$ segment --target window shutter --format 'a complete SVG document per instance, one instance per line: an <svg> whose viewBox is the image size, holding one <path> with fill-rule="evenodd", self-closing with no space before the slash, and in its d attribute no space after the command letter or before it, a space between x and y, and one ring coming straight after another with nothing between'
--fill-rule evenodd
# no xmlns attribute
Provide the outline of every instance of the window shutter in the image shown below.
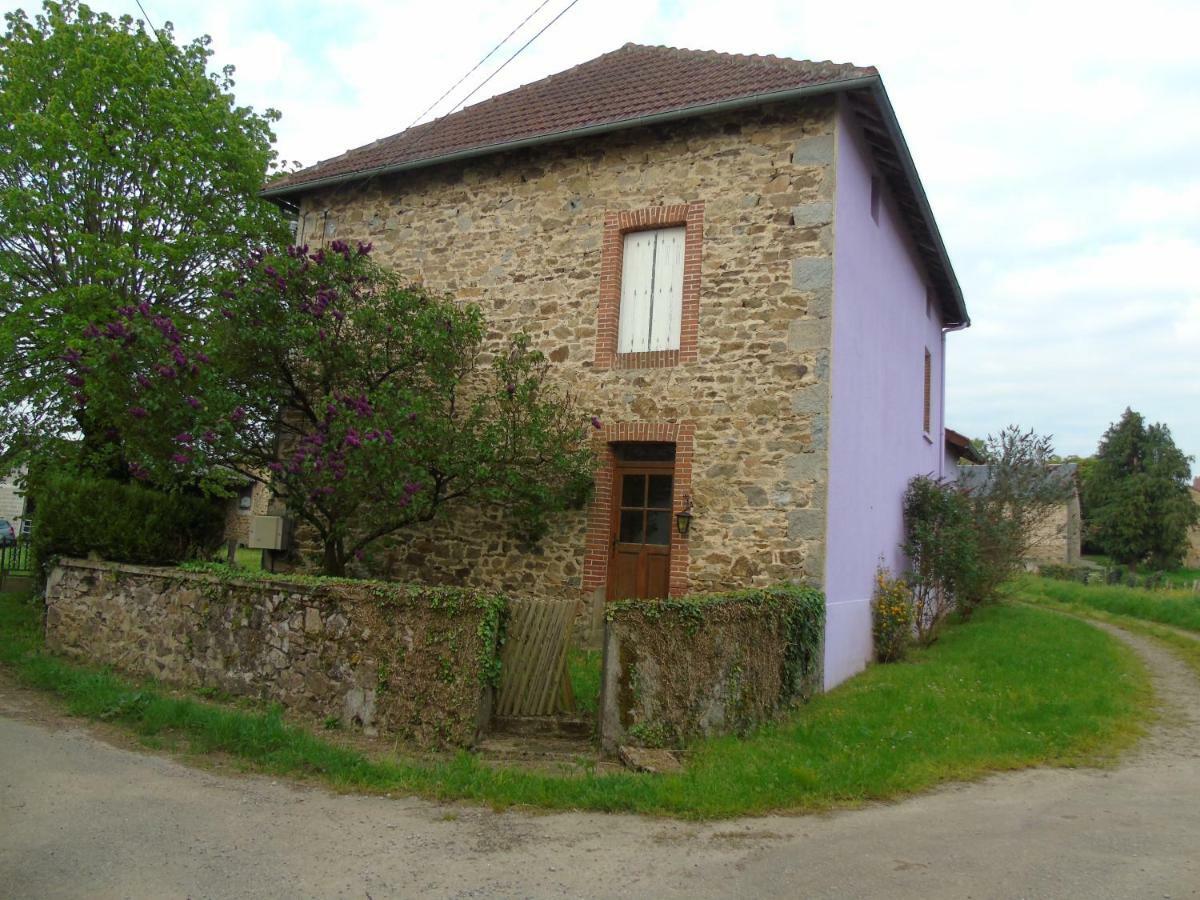
<svg viewBox="0 0 1200 900"><path fill-rule="evenodd" d="M618 353L646 352L649 348L651 294L654 266L655 232L633 232L625 236L623 252L619 326Z"/></svg>
<svg viewBox="0 0 1200 900"><path fill-rule="evenodd" d="M653 302L649 338L649 350L679 349L680 344L680 325L685 237L685 227L676 227L655 231L656 237Z"/></svg>
<svg viewBox="0 0 1200 900"><path fill-rule="evenodd" d="M680 347L682 294L686 231L685 226L629 233L624 238L618 341L618 353L630 353L676 349Z"/></svg>

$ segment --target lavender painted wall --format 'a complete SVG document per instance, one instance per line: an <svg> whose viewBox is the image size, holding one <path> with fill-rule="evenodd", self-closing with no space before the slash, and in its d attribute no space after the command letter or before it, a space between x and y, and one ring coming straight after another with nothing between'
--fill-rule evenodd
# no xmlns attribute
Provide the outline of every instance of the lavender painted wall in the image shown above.
<svg viewBox="0 0 1200 900"><path fill-rule="evenodd" d="M936 308L927 316L925 280L891 197L883 186L877 224L871 213L872 169L865 143L842 101L837 117L834 279L825 584L828 606L825 658L826 690L863 668L871 657L870 605L876 568L880 560L896 574L905 566L898 546L902 537L901 499L909 478L924 473L940 475L943 464L943 333ZM923 432L924 353L927 348L932 356L932 415L929 435Z"/></svg>

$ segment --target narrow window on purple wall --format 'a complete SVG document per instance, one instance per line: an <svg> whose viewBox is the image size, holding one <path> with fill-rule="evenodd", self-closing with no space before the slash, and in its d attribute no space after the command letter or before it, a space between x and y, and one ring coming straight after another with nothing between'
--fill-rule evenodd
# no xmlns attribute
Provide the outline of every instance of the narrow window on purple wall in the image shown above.
<svg viewBox="0 0 1200 900"><path fill-rule="evenodd" d="M932 319L933 299L933 294L931 289L927 285L926 290L926 313L927 319Z"/></svg>
<svg viewBox="0 0 1200 900"><path fill-rule="evenodd" d="M881 195L881 183L878 177L872 176L870 186L870 212L873 220L877 225L879 222Z"/></svg>
<svg viewBox="0 0 1200 900"><path fill-rule="evenodd" d="M929 349L924 350L924 385L923 408L923 431L925 435L929 435L931 431L931 410L932 388L932 359Z"/></svg>

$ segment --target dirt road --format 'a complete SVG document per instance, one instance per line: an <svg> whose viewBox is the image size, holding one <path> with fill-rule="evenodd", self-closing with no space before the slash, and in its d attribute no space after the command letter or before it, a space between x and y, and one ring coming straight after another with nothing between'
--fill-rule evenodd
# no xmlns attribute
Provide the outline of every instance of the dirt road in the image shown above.
<svg viewBox="0 0 1200 900"><path fill-rule="evenodd" d="M1191 671L1150 641L1124 634L1148 662L1168 714L1133 755L1115 770L1037 770L949 787L899 803L818 816L761 818L705 824L594 814L530 815L415 800L342 796L261 778L228 777L113 746L77 723L60 718L41 697L10 687L0 688L0 897L75 897L677 897L993 897L1200 898L1200 686Z"/></svg>

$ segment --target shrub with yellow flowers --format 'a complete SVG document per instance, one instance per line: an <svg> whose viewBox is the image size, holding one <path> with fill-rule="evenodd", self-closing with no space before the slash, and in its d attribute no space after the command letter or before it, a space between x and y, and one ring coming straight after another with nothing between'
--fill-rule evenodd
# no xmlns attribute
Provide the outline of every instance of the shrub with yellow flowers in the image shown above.
<svg viewBox="0 0 1200 900"><path fill-rule="evenodd" d="M911 589L903 578L892 578L886 567L880 566L876 573L876 583L872 607L873 634L876 657L881 662L897 661L903 658L912 639L914 619L914 609Z"/></svg>

